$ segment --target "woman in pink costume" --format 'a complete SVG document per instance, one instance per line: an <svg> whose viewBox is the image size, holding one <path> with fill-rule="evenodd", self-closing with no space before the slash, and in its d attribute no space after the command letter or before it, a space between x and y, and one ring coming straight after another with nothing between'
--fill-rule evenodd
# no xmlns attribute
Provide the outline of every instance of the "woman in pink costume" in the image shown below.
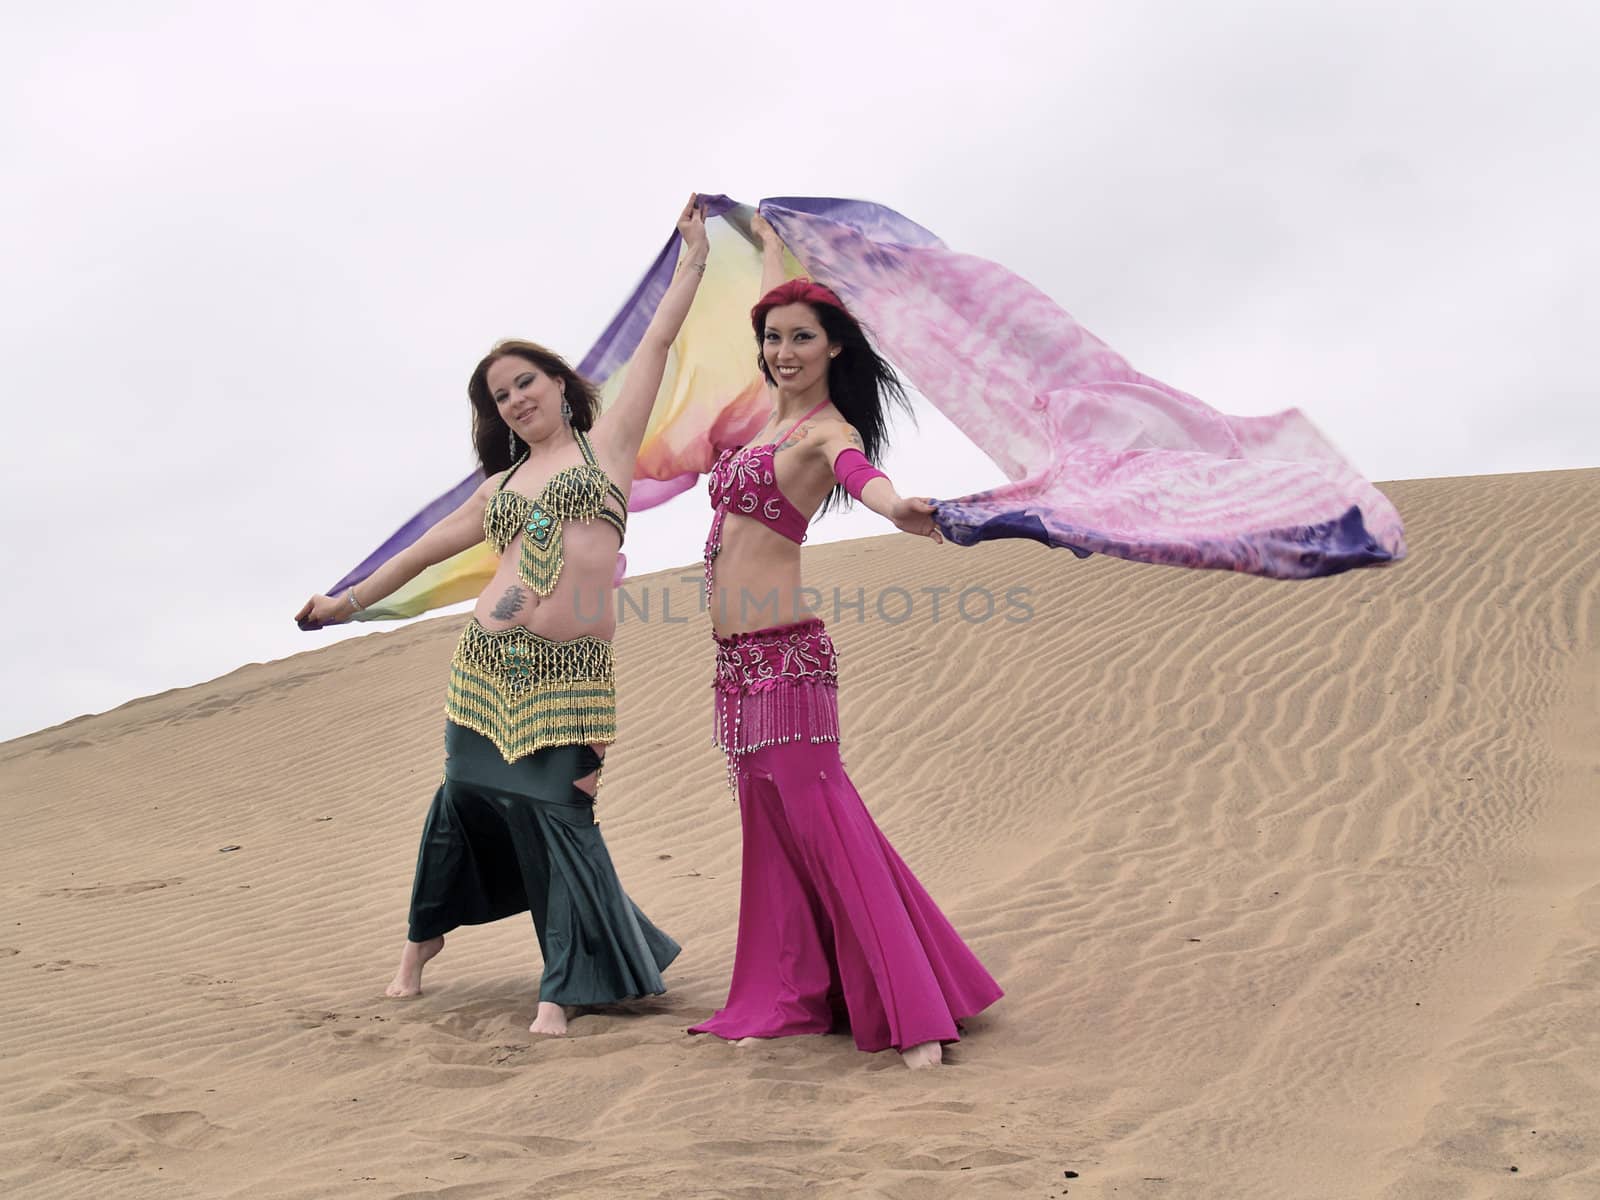
<svg viewBox="0 0 1600 1200"><path fill-rule="evenodd" d="M763 296L752 312L762 372L774 393L770 423L750 445L722 454L709 477L714 516L705 551L706 594L717 644L716 731L740 805L743 840L741 903L733 977L725 1007L693 1030L735 1039L826 1033L846 1019L861 1050L896 1049L913 1068L939 1064L942 1043L958 1039L958 1021L987 1007L1003 994L878 829L844 770L839 753L836 654L824 627L801 603L800 547L810 518L843 490L908 533L939 539L929 502L901 496L871 462L883 445L887 403L906 403L899 381L834 293L804 279L783 283L782 243L759 215L753 224L763 243Z"/></svg>

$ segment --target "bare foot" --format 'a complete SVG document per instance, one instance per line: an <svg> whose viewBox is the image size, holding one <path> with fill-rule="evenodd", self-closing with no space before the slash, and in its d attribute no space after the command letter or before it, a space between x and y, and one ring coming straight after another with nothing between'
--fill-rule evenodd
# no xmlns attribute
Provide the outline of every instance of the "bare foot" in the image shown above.
<svg viewBox="0 0 1600 1200"><path fill-rule="evenodd" d="M739 1047L747 1047L759 1045L771 1039L757 1036L748 1036L736 1040L733 1044Z"/></svg>
<svg viewBox="0 0 1600 1200"><path fill-rule="evenodd" d="M547 1002L539 1002L535 1019L529 1027L530 1032L550 1036L564 1036L567 1032L567 1018L563 1005Z"/></svg>
<svg viewBox="0 0 1600 1200"><path fill-rule="evenodd" d="M938 1066L942 1061L942 1045L937 1041L928 1041L901 1051L902 1060L908 1068L913 1070Z"/></svg>
<svg viewBox="0 0 1600 1200"><path fill-rule="evenodd" d="M443 949L444 942L443 935L420 943L407 941L404 948L400 966L394 978L385 990L385 995L394 998L408 998L422 995L421 981L423 966Z"/></svg>

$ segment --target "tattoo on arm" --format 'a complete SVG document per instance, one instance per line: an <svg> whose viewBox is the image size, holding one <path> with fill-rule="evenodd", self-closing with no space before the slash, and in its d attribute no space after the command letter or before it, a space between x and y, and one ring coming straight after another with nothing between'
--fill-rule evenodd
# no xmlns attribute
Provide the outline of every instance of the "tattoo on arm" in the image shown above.
<svg viewBox="0 0 1600 1200"><path fill-rule="evenodd" d="M491 614L494 619L501 620L509 620L515 617L524 605L526 597L522 588L513 584L505 592L496 603Z"/></svg>
<svg viewBox="0 0 1600 1200"><path fill-rule="evenodd" d="M853 426L849 426L847 438L851 445L864 454L865 450L864 443L858 431Z"/></svg>

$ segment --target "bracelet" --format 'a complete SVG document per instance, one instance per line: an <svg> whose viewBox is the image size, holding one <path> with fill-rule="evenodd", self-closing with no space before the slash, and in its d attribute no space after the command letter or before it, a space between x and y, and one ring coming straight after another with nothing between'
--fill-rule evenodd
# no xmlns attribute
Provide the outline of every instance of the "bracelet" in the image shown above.
<svg viewBox="0 0 1600 1200"><path fill-rule="evenodd" d="M364 610L364 606L358 601L354 592L353 586L347 589L346 597L350 604L354 612L359 612Z"/></svg>

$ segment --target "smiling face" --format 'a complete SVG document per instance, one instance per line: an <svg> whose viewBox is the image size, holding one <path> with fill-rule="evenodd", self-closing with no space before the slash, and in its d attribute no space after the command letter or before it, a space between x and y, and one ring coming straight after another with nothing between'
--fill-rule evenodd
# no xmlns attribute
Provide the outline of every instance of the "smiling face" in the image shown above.
<svg viewBox="0 0 1600 1200"><path fill-rule="evenodd" d="M772 378L782 392L803 392L826 383L829 361L839 353L839 347L830 341L812 306L804 303L795 303L773 308L766 314L762 342L762 355Z"/></svg>
<svg viewBox="0 0 1600 1200"><path fill-rule="evenodd" d="M541 442L560 430L564 424L561 411L564 392L563 384L529 360L513 354L507 354L494 361L488 368L485 378L488 390L503 420L525 442L531 444Z"/></svg>

